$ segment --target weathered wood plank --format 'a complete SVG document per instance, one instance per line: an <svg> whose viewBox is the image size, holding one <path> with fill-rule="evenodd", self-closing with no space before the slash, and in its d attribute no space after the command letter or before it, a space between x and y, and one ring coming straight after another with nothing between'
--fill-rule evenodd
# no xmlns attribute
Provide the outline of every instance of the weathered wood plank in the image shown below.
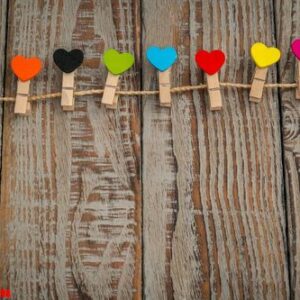
<svg viewBox="0 0 300 300"><path fill-rule="evenodd" d="M0 95L4 95L4 75L6 66L5 61L5 52L6 44L7 16L7 11L8 7L7 4L7 0L3 0L2 2L1 0L0 11L0 51L1 55L0 60ZM0 143L0 147L2 147L2 135L3 109L3 105L0 105L0 136L1 134Z"/></svg>
<svg viewBox="0 0 300 300"><path fill-rule="evenodd" d="M283 182L282 173L279 109L277 91L266 91L261 104L248 103L249 91L233 88L223 91L224 109L220 112L209 112L207 91L173 95L172 110L159 108L158 97L147 97L143 110L143 188L144 194L143 207L144 273L145 299L207 299L211 298L234 299L288 299L289 287L285 245L286 241L282 186ZM220 74L221 81L250 82L254 69L249 53L249 48L253 42L261 40L269 44L274 44L274 14L272 2L260 0L250 1L177 1L143 0L143 39L144 51L150 44L174 45L179 51L179 61L172 71L173 86L203 83L203 75L195 68L194 55L199 48L209 49L220 48L227 54L227 62ZM157 87L155 70L146 62L143 73L143 84L145 89ZM276 68L271 68L267 80L276 82Z"/></svg>
<svg viewBox="0 0 300 300"><path fill-rule="evenodd" d="M101 299L115 298L124 299L141 298L141 244L140 229L141 225L140 156L139 140L140 136L139 108L135 97L120 98L118 111L114 112L99 107L100 96L76 98L74 114L63 112L58 101L33 104L33 112L29 118L13 116L13 106L8 104L5 109L4 132L4 153L2 175L3 176L0 215L0 228L4 228L9 237L8 243L1 248L0 259L6 261L5 266L1 266L1 281L6 281L14 295L21 299ZM85 60L76 77L76 87L80 89L98 88L104 84L106 75L105 67L99 62L105 48L114 47L139 54L139 2L134 0L95 1L91 0L54 1L12 0L9 4L8 60L17 53L28 55L38 55L45 63L43 72L32 83L31 93L36 94L59 90L61 86L61 73L54 65L52 55L56 47L84 49ZM134 69L122 77L122 89L139 89L138 62ZM6 88L9 95L15 94L16 80L8 69Z"/></svg>
<svg viewBox="0 0 300 300"><path fill-rule="evenodd" d="M6 37L6 33L7 11L7 0L3 0L2 2L1 0L0 11L0 46L1 56L0 61L1 59L0 68L0 92L2 96L3 94L3 90L5 65L5 57ZM1 124L0 130L2 133L2 121ZM2 114L2 106L1 108L1 116Z"/></svg>
<svg viewBox="0 0 300 300"><path fill-rule="evenodd" d="M2 2L1 0L0 11L0 51L1 55L0 60L0 95L4 96L4 88L5 80L4 76L6 66L5 61L6 36L7 24L7 8L8 10L7 4L7 0L3 0ZM3 104L1 104L0 107L0 137L1 135L0 142L0 147L2 147L2 132L3 112Z"/></svg>
<svg viewBox="0 0 300 300"><path fill-rule="evenodd" d="M0 54L1 52L0 61L0 95L3 96L4 94L5 74L5 53L6 41L7 19L7 10L8 8L6 0L1 1L0 10ZM4 228L0 227L0 253L6 247L7 239L8 238L6 232L4 232ZM0 259L0 288L7 288L7 283L5 282L1 283L1 279L2 269L5 264L5 260L2 256ZM0 143L2 149L2 131L3 103L0 106L0 136L1 134ZM2 217L6 218L6 212ZM0 200L0 206L1 204L1 198ZM1 162L2 164L2 159Z"/></svg>
<svg viewBox="0 0 300 300"><path fill-rule="evenodd" d="M295 89L291 90L280 90L282 116L283 136L283 141L284 149L283 153L284 159L285 183L288 221L288 227L290 268L291 294L293 299L298 299L300 294L300 239L299 235L300 225L300 101L295 99ZM280 81L285 82L293 82L295 78L295 74L296 60L290 50L290 45L293 39L300 36L300 2L296 0L291 1L287 0L275 0L276 24L276 30L277 44L283 54L279 66L279 71Z"/></svg>

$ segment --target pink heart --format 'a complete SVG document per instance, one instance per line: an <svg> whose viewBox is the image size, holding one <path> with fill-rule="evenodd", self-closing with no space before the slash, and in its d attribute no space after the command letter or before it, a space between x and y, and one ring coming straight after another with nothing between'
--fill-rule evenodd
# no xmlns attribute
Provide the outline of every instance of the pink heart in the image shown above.
<svg viewBox="0 0 300 300"><path fill-rule="evenodd" d="M297 58L298 59L300 60L300 38L293 40L292 44L291 45L291 49L293 53Z"/></svg>

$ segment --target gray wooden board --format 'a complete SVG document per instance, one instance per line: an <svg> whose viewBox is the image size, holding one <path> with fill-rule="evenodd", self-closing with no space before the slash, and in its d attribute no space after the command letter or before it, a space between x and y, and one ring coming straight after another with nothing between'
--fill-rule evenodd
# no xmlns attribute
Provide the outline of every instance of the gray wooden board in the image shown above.
<svg viewBox="0 0 300 300"><path fill-rule="evenodd" d="M249 103L249 91L232 88L223 91L223 110L219 112L210 112L206 90L174 95L171 110L159 107L158 97L153 97L145 102L143 108L143 224L144 254L143 261L145 277L144 293L147 299L206 299L210 298L233 299L251 298L256 299L285 299L289 296L288 266L286 256L286 242L282 168L279 106L277 91L266 91L260 104ZM250 82L254 69L249 53L250 46L256 41L263 41L268 44L274 44L274 11L271 3L267 1L156 1L143 2L143 50L153 43L161 45L172 45L177 48L180 60L172 69L172 81L175 86L203 83L203 76L195 65L194 56L198 49L221 49L227 54L226 64L220 72L220 81L241 82ZM157 87L155 70L144 61L143 78L144 90ZM269 69L268 81L277 82L276 66Z"/></svg>
<svg viewBox="0 0 300 300"><path fill-rule="evenodd" d="M1 52L0 61L0 95L4 97L5 71L5 55L6 41L7 19L7 0L2 0L0 7L0 54ZM5 226L0 226L0 253L7 252L5 247L6 241L3 233L7 230ZM0 108L0 133L1 135L0 144L2 148L2 133L3 111L3 103L1 103ZM0 270L5 270L1 268L1 267L5 262L5 258L0 255ZM1 280L2 276L4 275L5 271L1 271L0 274L0 289L4 284ZM3 215L1 212L2 207L1 204L1 197L0 200L0 214L3 219L6 215L5 210ZM7 283L5 283L6 288ZM2 159L1 164L2 166Z"/></svg>
<svg viewBox="0 0 300 300"><path fill-rule="evenodd" d="M283 152L285 179L285 183L287 210L288 236L289 240L287 246L289 251L290 265L290 276L291 295L293 299L298 299L300 295L300 272L299 268L300 252L300 239L299 235L300 229L300 100L295 100L295 90L280 90L279 94L281 98L281 105L280 110L282 114ZM299 38L300 34L300 1L279 1L275 1L276 30L277 46L281 49L283 54L278 67L279 78L281 82L293 82L295 78L296 59L290 50L290 44L294 38Z"/></svg>
<svg viewBox="0 0 300 300"><path fill-rule="evenodd" d="M158 96L120 97L117 111L112 111L99 106L101 95L76 98L74 113L64 113L58 100L32 103L33 112L27 119L13 115L13 104L4 104L0 216L0 288L9 287L15 299L209 299L277 299L298 298L300 294L298 233L300 224L299 189L299 121L300 107L294 96L294 90L265 89L262 103L249 103L249 90L227 88L222 90L223 111L210 112L207 90L172 94L172 109L160 108ZM31 94L42 94L59 91L61 87L61 73L53 62L52 53L58 47L83 49L85 61L77 71L75 80L77 89L103 88L107 73L101 61L103 51L110 47L134 53L136 60L135 67L121 77L121 89L157 89L157 72L145 59L145 49L151 45L174 45L180 57L171 72L172 86L202 84L206 79L193 61L197 49L222 49L226 54L226 62L219 74L221 81L250 82L255 68L249 53L250 46L258 40L282 49L282 61L268 71L268 82L294 82L295 59L289 50L291 39L298 36L300 0L253 1L165 0L107 0L33 1L12 0L0 2L0 40L0 81L6 65L5 94L10 96L16 93L16 79L8 67L13 54L38 55L44 62L43 72L32 81Z"/></svg>
<svg viewBox="0 0 300 300"><path fill-rule="evenodd" d="M7 0L3 0L1 1L0 10L0 51L1 55L0 62L0 95L4 95L4 74L6 65L5 62L5 58L6 40L7 20ZM0 129L1 135L0 144L2 148L2 125L3 119L2 121L3 113L3 105L0 105Z"/></svg>
<svg viewBox="0 0 300 300"><path fill-rule="evenodd" d="M61 111L60 100L32 103L32 114L26 118L14 115L12 104L5 105L1 208L0 217L9 213L9 217L0 218L0 227L7 230L6 245L0 256L6 263L0 267L2 280L8 283L13 293L21 299L96 299L113 298L126 299L134 297L138 298L141 293L141 215L139 106L136 97L120 98L118 111L113 112L99 106L101 96L77 97L74 114ZM8 59L17 54L40 57L44 62L44 69L38 77L32 80L31 94L44 94L61 89L62 74L53 62L52 54L56 48L63 47L68 49L79 48L85 52L85 61L76 74L76 89L99 88L103 86L107 72L101 61L104 48L115 47L124 51L136 52L138 23L138 1L94 1L90 0L54 1L17 0L9 2ZM125 74L120 82L122 89L139 89L138 62L134 68ZM14 95L16 87L16 78L7 70L6 93Z"/></svg>

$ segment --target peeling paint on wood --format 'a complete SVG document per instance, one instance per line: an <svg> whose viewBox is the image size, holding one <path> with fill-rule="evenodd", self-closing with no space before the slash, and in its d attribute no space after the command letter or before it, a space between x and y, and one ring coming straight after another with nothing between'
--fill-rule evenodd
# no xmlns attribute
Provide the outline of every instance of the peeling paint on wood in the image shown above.
<svg viewBox="0 0 300 300"><path fill-rule="evenodd" d="M6 38L6 34L7 26L6 27L7 20L7 0L2 0L0 8L0 54L1 52L0 61L0 95L3 96L4 94L4 89L5 79L4 75L5 71L5 58ZM7 288L8 284L6 280L1 280L3 274L7 272L7 244L8 238L7 232L4 227L0 225L0 253L3 253L0 256L0 288ZM7 205L3 205L0 197L0 220L3 220L3 222L7 222L8 214L8 209ZM1 122L0 128L1 136L1 140L0 144L2 149L2 133L3 103L0 107L0 112ZM2 166L2 159L1 164Z"/></svg>
<svg viewBox="0 0 300 300"><path fill-rule="evenodd" d="M288 274L285 247L285 220L282 187L283 182L282 175L279 112L277 92L266 91L262 105L251 105L248 100L248 92L232 88L224 91L224 111L211 113L206 91L202 91L173 96L172 111L158 107L158 99L154 97L144 105L143 116L143 181L144 191L143 222L145 285L145 295L147 299L241 299L246 298L286 299L289 294ZM253 1L245 3L238 1L143 1L143 48L153 44L177 46L180 60L172 69L173 84L177 86L202 83L204 77L195 66L194 56L198 49L222 49L227 55L226 63L220 73L221 81L249 82L254 69L249 53L250 45L257 40L262 40L269 44L274 44L273 6L267 1ZM144 89L156 88L154 69L146 65L143 72ZM267 80L276 82L276 70L272 68Z"/></svg>
<svg viewBox="0 0 300 300"><path fill-rule="evenodd" d="M62 112L59 102L34 104L31 116L27 118L15 117L9 104L5 110L4 133L5 141L1 205L8 208L11 213L8 219L1 219L0 226L8 232L9 242L6 249L0 252L0 259L7 258L7 267L1 275L9 285L13 294L24 299L124 299L141 298L141 207L139 131L139 108L135 97L121 98L116 114L99 107L99 99L95 96L77 98L75 113ZM32 84L31 93L38 94L59 90L61 86L61 74L52 61L52 53L58 47L83 49L86 60L76 74L76 85L78 89L103 87L106 71L100 60L104 48L115 47L124 51L136 52L136 31L139 27L138 2L129 0L119 1L26 1L16 0L9 2L8 60L16 53L40 56L44 62L44 70ZM122 87L126 89L139 89L138 64L122 78ZM6 91L10 94L14 94L16 81L7 69Z"/></svg>
<svg viewBox="0 0 300 300"><path fill-rule="evenodd" d="M76 97L75 113L63 113L59 101L34 103L30 118L15 117L12 104L6 104L4 109L0 213L0 287L10 287L14 299L279 299L296 298L300 293L298 236L299 218L299 108L292 91L266 90L259 106L248 102L249 91L231 88L223 90L224 108L221 112L210 112L206 90L172 95L172 109L160 107L158 97L146 96L141 106L137 97L120 97L118 109L114 112L99 106L101 96ZM77 89L99 88L104 85L107 72L101 61L104 50L110 47L135 53L136 67L122 75L121 89L157 89L157 73L145 60L145 50L150 45L173 45L178 51L179 59L172 69L172 82L175 86L203 83L204 77L194 63L196 50L220 48L227 54L226 62L220 73L220 81L250 82L254 69L249 53L251 44L258 41L277 45L284 54L278 67L270 67L267 82L293 82L294 60L289 49L291 38L298 36L299 1L281 0L272 1L146 0L37 0L10 0L8 5L2 0L0 8L0 53L4 52L7 41L6 65L14 54L38 55L45 61L44 70L32 84L31 94L47 93L61 89L61 72L53 65L52 52L59 47L83 49L85 56L84 64L77 70L75 80ZM17 80L7 68L5 78L5 95L14 95ZM0 59L0 78L2 82L5 63L3 55ZM5 42L6 22L9 26Z"/></svg>
<svg viewBox="0 0 300 300"><path fill-rule="evenodd" d="M287 90L285 91L280 91L282 118L283 148L283 153L285 177L285 186L287 209L288 241L287 246L289 250L290 268L291 294L293 300L299 298L300 292L300 271L299 267L300 259L300 240L299 236L300 220L300 102L295 99L295 90ZM279 65L279 77L281 82L292 82L295 78L296 59L290 50L290 44L294 38L299 37L300 31L300 1L285 1L279 0L275 1L276 25L277 30L276 35L277 41L277 45L285 55L283 55Z"/></svg>

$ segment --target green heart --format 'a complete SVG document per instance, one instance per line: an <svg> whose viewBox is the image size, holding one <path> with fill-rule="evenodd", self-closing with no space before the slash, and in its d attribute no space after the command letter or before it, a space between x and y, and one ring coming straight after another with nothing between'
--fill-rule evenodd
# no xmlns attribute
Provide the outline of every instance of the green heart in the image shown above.
<svg viewBox="0 0 300 300"><path fill-rule="evenodd" d="M112 74L117 75L121 74L130 68L134 63L134 57L132 54L128 53L120 53L114 49L109 49L104 53L103 57L103 61L107 68Z"/></svg>

